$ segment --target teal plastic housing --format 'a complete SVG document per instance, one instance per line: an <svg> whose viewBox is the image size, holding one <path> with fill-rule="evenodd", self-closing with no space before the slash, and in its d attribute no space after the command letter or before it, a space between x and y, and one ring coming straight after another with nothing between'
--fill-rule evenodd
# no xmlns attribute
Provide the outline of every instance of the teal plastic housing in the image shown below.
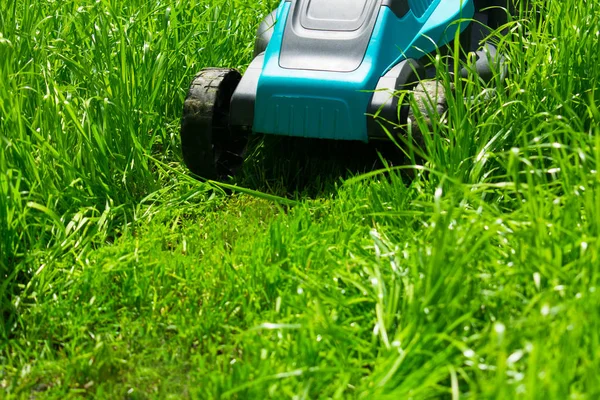
<svg viewBox="0 0 600 400"><path fill-rule="evenodd" d="M351 72L338 72L292 69L281 68L279 64L280 51L291 2L283 1L278 10L278 16L273 35L267 47L263 68L258 84L256 98L253 130L260 133L329 139L368 141L366 113L374 90L380 77L400 62L408 58L418 59L453 40L458 31L462 31L469 25L474 14L473 0L410 0L411 10L400 19L387 7L381 7L363 60L358 69Z"/></svg>

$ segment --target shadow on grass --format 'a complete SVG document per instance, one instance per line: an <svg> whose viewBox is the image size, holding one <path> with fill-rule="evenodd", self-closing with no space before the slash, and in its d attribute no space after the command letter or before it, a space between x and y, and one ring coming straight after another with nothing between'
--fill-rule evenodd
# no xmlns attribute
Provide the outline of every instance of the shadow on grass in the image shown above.
<svg viewBox="0 0 600 400"><path fill-rule="evenodd" d="M251 189L287 197L325 197L335 194L337 185L344 179L384 167L383 159L389 165L400 165L408 163L406 156L390 141L380 141L368 143L353 141L341 141L265 135L264 137L255 138L250 145L249 156L239 179L239 183Z"/></svg>

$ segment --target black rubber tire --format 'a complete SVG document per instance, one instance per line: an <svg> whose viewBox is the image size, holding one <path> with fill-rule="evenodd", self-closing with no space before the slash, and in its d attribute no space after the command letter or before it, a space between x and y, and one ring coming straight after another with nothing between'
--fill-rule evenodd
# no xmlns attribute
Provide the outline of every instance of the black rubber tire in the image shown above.
<svg viewBox="0 0 600 400"><path fill-rule="evenodd" d="M192 173L206 179L215 179L222 180L234 175L239 169L243 163L249 137L248 133L240 128L230 127L228 122L231 97L241 79L241 75L236 69L208 68L199 72L193 80L184 104L180 133L183 157L186 165Z"/></svg>
<svg viewBox="0 0 600 400"><path fill-rule="evenodd" d="M432 127L432 120L436 115L442 115L447 109L447 98L445 90L442 84L437 81L422 81L412 90L412 96L414 97L416 108L410 107L407 121L411 126L413 134L418 137L422 135L420 127L417 121L420 118L430 130Z"/></svg>
<svg viewBox="0 0 600 400"><path fill-rule="evenodd" d="M254 58L265 51L271 39L274 32L274 28L277 20L277 11L279 10L274 10L265 17L259 26L257 30L255 43L254 50Z"/></svg>

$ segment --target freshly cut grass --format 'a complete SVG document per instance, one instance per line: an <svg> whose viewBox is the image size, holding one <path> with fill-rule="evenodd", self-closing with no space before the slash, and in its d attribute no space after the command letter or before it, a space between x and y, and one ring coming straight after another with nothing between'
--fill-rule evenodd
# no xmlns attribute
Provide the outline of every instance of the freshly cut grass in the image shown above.
<svg viewBox="0 0 600 400"><path fill-rule="evenodd" d="M498 45L507 58L508 77L492 95L480 95L485 87L473 77L459 82L440 76L445 87L455 86L448 114L415 142L404 140L405 164L357 174L381 163L367 155L374 149L353 145L308 151L315 145L272 139L257 141L243 176L224 187L189 179L179 157L178 124L186 87L195 71L205 66L245 66L251 57L254 28L276 2L230 1L108 1L58 0L34 3L11 1L0 3L0 395L4 398L533 398L596 398L600 396L599 193L600 134L599 87L600 79L600 10L587 0L531 1L534 11L513 17Z"/></svg>

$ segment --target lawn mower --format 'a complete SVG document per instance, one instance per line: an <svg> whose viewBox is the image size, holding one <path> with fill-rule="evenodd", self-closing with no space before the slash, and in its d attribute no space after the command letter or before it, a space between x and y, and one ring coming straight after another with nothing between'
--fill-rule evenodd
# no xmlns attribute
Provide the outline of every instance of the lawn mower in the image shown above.
<svg viewBox="0 0 600 400"><path fill-rule="evenodd" d="M181 128L182 153L186 164L193 174L208 179L223 179L235 174L243 163L249 138L252 133L338 140L367 141L388 138L388 127L401 127L407 123L408 104L399 104L398 91L413 91L420 81L436 76L436 71L426 67L433 53L458 39L465 54L475 54L474 69L482 80L491 80L501 57L492 43L481 43L489 32L503 23L506 13L499 9L497 0L283 0L277 9L267 16L259 26L254 48L254 58L243 76L237 70L228 68L209 68L201 70L193 80L184 104Z"/></svg>

